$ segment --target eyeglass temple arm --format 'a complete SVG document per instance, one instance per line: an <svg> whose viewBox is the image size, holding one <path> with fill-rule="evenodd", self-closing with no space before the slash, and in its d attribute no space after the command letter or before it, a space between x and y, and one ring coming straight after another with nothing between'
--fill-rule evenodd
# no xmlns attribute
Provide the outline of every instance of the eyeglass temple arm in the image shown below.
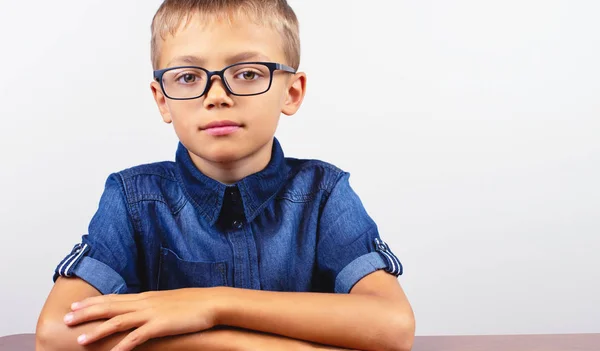
<svg viewBox="0 0 600 351"><path fill-rule="evenodd" d="M279 70L285 71L291 73L296 73L296 70L293 68L289 66L283 64L277 63L275 66L276 69Z"/></svg>

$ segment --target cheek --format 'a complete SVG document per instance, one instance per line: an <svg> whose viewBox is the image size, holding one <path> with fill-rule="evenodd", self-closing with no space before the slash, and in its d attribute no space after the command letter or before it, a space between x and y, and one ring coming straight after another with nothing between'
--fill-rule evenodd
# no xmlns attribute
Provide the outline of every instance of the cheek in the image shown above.
<svg viewBox="0 0 600 351"><path fill-rule="evenodd" d="M278 100L273 101L262 101L262 103L254 103L246 108L240 109L243 116L242 118L250 125L252 129L270 129L272 125L276 124L281 114L281 109L278 104Z"/></svg>
<svg viewBox="0 0 600 351"><path fill-rule="evenodd" d="M199 100L192 100L188 101L172 101L169 106L170 111L173 121L175 127L182 126L180 127L192 126L196 125L198 121L198 116L200 112L201 114L202 105Z"/></svg>
<svg viewBox="0 0 600 351"><path fill-rule="evenodd" d="M242 106L247 106L248 110L252 110L255 115L262 116L262 118L275 118L279 116L281 112L283 105L283 100L280 93L274 90L262 95L252 97Z"/></svg>

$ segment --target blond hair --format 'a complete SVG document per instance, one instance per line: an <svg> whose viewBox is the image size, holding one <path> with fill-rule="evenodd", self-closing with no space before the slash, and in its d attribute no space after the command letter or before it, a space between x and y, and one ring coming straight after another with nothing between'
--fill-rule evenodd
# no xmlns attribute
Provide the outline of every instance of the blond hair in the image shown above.
<svg viewBox="0 0 600 351"><path fill-rule="evenodd" d="M160 7L154 17L151 28L152 33L151 46L151 57L153 68L159 69L160 44L168 34L174 35L181 25L189 22L194 15L200 15L205 21L226 20L230 22L239 15L250 19L261 25L267 25L279 32L282 38L282 48L290 66L297 69L300 63L300 45L298 20L292 8L288 5L286 0L165 0Z"/></svg>

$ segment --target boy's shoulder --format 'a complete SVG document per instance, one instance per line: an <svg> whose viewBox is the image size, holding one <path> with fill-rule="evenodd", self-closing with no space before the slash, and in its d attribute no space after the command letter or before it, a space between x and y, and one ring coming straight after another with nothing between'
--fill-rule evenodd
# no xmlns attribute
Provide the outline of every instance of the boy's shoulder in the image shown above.
<svg viewBox="0 0 600 351"><path fill-rule="evenodd" d="M160 161L162 162L147 163L134 166L117 171L111 174L108 181L113 179L120 184L127 202L131 204L146 201L156 201L161 202L170 207L172 212L177 212L185 203L184 195L178 182L176 168L176 163L172 161Z"/></svg>
<svg viewBox="0 0 600 351"><path fill-rule="evenodd" d="M152 178L163 179L166 181L177 181L176 168L176 163L172 161L163 161L151 163L141 164L124 169L116 172L124 181L130 180L134 178Z"/></svg>
<svg viewBox="0 0 600 351"><path fill-rule="evenodd" d="M347 172L335 165L326 161L317 159L303 159L286 157L286 164L288 168L287 188L301 190L319 190L330 191L337 182L341 176L347 174Z"/></svg>

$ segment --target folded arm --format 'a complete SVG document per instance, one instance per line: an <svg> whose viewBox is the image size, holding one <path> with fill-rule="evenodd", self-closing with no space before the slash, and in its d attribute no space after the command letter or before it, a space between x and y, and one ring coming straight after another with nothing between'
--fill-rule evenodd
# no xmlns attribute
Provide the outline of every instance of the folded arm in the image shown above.
<svg viewBox="0 0 600 351"><path fill-rule="evenodd" d="M57 281L51 292L39 317L36 333L36 351L74 351L78 350L97 351L109 351L122 340L128 333L124 332L114 334L87 346L83 346L77 343L77 337L89 331L102 324L102 320L95 321L71 327L67 326L63 321L64 316L69 312L71 303L76 301L80 301L88 297L99 296L100 294L97 290L83 280L76 278L65 278L61 277ZM234 350L330 350L327 347L281 336L234 328L215 328L204 332L160 338L150 340L134 350L142 351L165 350L177 351L198 350L213 351Z"/></svg>
<svg viewBox="0 0 600 351"><path fill-rule="evenodd" d="M348 294L299 293L228 289L224 296L228 299L217 316L218 323L226 325L267 332L289 337L348 348L364 350L395 350L403 351L411 349L414 337L415 325L413 312L400 285L394 276L380 270L361 279Z"/></svg>

